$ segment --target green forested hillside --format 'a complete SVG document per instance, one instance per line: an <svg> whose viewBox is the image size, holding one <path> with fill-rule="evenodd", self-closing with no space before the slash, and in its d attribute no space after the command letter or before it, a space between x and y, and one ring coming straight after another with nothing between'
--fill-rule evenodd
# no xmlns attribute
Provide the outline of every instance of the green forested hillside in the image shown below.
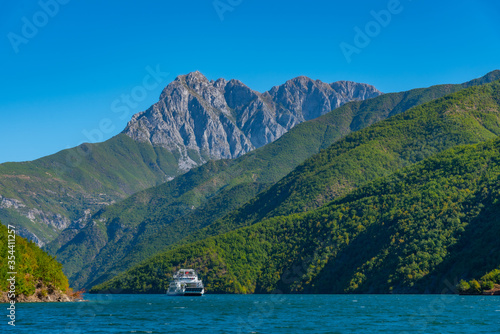
<svg viewBox="0 0 500 334"><path fill-rule="evenodd" d="M0 210L0 217L6 225L10 223L34 233L42 243L51 241L60 233L60 229L74 220L85 216L85 211L90 212L128 196L140 190L165 182L168 176L178 175L177 158L167 150L146 144L136 142L123 133L105 142L97 144L85 144L30 162L0 164L0 195L11 201L16 199L19 203L11 205L1 205ZM19 213L33 217L34 222Z"/></svg>
<svg viewBox="0 0 500 334"><path fill-rule="evenodd" d="M163 185L139 193L120 203L110 206L94 215L91 222L82 230L68 229L47 248L61 260L73 285L77 287L88 287L103 281L177 242L181 239L214 222L251 199L260 192L276 182L303 161L352 131L361 129L389 116L402 112L411 107L466 87L500 78L500 71L495 71L480 79L460 85L444 85L398 93L386 94L367 101L349 103L315 120L303 123L294 128L275 142L247 154L235 160L212 162ZM330 155L339 154L337 167L341 174L328 175L326 186L331 188L317 188L313 202L303 206L299 210L314 208L366 181L391 172L398 168L422 159L430 154L460 143L478 142L495 135L479 125L473 129L479 133L469 133L470 138L459 140L452 139L449 143L441 144L432 139L425 147L418 145L410 149L415 156L399 156L402 149L389 147L394 150L377 164L370 166L368 172L361 174L357 168L364 168L363 155L381 155L383 144L374 141L357 150L354 143L358 137L349 136L333 150L329 149ZM269 214L268 209L286 196L273 194L275 187L250 205L218 222L207 229L193 235L188 241L223 232L239 226L252 223ZM391 140L395 142L406 135L411 139L412 134L399 133ZM393 135L382 131L376 135L382 142L384 137ZM418 135L422 136L431 131L425 124ZM451 130L458 131L463 124L459 122ZM279 189L283 189L288 178L278 184ZM259 199L266 201L266 206L261 206ZM414 142L407 142L403 150ZM264 195L271 194L271 201ZM425 121L416 118L413 122Z"/></svg>
<svg viewBox="0 0 500 334"><path fill-rule="evenodd" d="M191 267L199 270L209 292L234 292L238 293L265 292L364 293L452 292L454 283L461 279L478 278L500 265L500 243L498 239L500 226L500 139L495 139L479 144L456 147L440 153L386 177L375 180L317 209L305 213L269 218L253 225L176 248L153 258L107 282L94 288L92 292L165 292L170 275L180 267Z"/></svg>
<svg viewBox="0 0 500 334"><path fill-rule="evenodd" d="M68 280L62 271L62 265L49 255L39 248L36 244L16 235L14 247L11 243L9 248L8 233L8 228L0 223L0 260L2 264L0 267L0 292L5 292L9 291L9 281L6 280L12 276L7 272L17 272L15 279L16 295L30 296L34 294L37 286L45 288L45 292L42 288L41 293L45 295L52 292L49 290L59 290L65 293L69 288ZM13 265L12 271L9 266ZM8 261L14 261L10 264Z"/></svg>
<svg viewBox="0 0 500 334"><path fill-rule="evenodd" d="M457 286L458 292L462 294L500 294L500 269L495 269L483 276L479 279L473 279L469 281L461 280Z"/></svg>
<svg viewBox="0 0 500 334"><path fill-rule="evenodd" d="M309 210L318 207L334 198L345 194L365 183L378 177L386 176L400 168L413 164L436 153L457 145L477 143L500 135L500 81L490 84L469 88L414 108L364 129L350 134L304 162L268 190L260 194L256 198L205 229L198 232L192 238L218 234L242 226L250 225L267 217L280 216Z"/></svg>

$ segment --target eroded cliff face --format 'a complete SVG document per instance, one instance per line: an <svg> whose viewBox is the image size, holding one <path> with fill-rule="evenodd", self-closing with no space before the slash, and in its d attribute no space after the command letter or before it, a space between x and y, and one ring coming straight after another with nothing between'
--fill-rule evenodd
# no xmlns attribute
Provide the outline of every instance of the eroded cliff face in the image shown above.
<svg viewBox="0 0 500 334"><path fill-rule="evenodd" d="M314 81L306 77L297 77L264 93L256 92L237 80L219 79L211 82L199 72L193 72L187 75L179 76L163 90L159 101L147 110L134 115L123 132L135 140L166 148L179 156L179 169L186 170L212 159L235 158L254 149L274 141L297 124L320 116L350 101L372 98L382 94L376 88L370 85L344 81L327 84L318 80Z"/></svg>

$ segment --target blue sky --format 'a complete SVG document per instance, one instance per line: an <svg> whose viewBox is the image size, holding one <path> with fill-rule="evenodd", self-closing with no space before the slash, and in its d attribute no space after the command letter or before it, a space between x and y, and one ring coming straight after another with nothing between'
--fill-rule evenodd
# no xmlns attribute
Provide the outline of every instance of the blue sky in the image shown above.
<svg viewBox="0 0 500 334"><path fill-rule="evenodd" d="M460 83L500 68L500 5L494 0L447 1L404 0L362 1L296 1L230 0L177 1L155 0L130 1L58 0L33 1L19 0L3 3L0 18L0 162L32 160L84 142L104 140L120 132L132 114L143 110L156 101L162 89L178 75L198 70L211 79L236 77L255 90L264 91L293 77L304 75L327 82L350 80L372 84L385 93L444 83ZM124 108L123 96L132 94L137 97ZM341 47L347 45L357 50L346 57ZM365 36L356 38L360 29ZM379 15L379 24L374 18Z"/></svg>

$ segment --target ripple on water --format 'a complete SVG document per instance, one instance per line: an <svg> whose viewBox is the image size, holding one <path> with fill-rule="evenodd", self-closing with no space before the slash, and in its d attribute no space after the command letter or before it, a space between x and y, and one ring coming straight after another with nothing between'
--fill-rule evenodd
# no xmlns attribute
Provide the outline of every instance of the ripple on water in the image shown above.
<svg viewBox="0 0 500 334"><path fill-rule="evenodd" d="M356 295L354 300L352 295L281 295L277 300L275 295L256 295L252 296L230 295L207 295L198 299L167 297L163 295L109 295L104 306L95 295L89 295L90 303L67 303L63 306L54 303L33 305L23 304L18 305L19 326L16 326L16 332L44 334L53 333L76 333L81 328L83 333L172 333L194 331L201 333L335 333L375 333L394 334L404 332L419 332L424 321L428 331L434 333L464 333L468 330L485 333L497 333L499 322L494 312L500 312L498 308L500 297L482 298L457 298L457 296L439 296L445 301L446 309L442 314L434 313L428 306L435 300L436 296Z"/></svg>

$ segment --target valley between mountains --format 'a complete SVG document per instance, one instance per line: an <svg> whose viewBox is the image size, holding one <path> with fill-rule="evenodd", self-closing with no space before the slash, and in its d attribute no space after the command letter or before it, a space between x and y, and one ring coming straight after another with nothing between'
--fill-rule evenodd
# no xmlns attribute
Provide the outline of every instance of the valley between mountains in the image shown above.
<svg viewBox="0 0 500 334"><path fill-rule="evenodd" d="M180 267L195 267L200 269L210 291L220 293L267 293L275 291L302 293L342 293L357 292L380 293L437 293L462 278L479 277L499 266L498 252L500 244L488 231L498 231L497 209L498 196L498 135L500 131L500 82L468 88L421 105L348 135L306 160L285 177L241 207L187 238L180 244L93 288L93 292L158 292L164 289L164 276Z"/></svg>
<svg viewBox="0 0 500 334"><path fill-rule="evenodd" d="M5 224L16 223L22 235L42 246L52 241L66 228L78 229L84 226L92 213L142 190L165 182L209 161L235 158L277 139L297 124L317 117L350 101L367 99L382 94L371 85L342 81L329 84L303 77L293 79L264 93L255 92L239 81L221 79L211 82L198 71L178 77L164 89L158 102L143 112L134 115L122 133L103 143L85 144L30 162L0 164L0 218Z"/></svg>
<svg viewBox="0 0 500 334"><path fill-rule="evenodd" d="M209 292L220 293L437 293L463 279L478 279L500 267L499 221L498 196L500 112L500 70L462 84L441 85L384 95L373 86L344 81L328 84L301 76L263 93L255 92L237 80L209 80L197 71L177 78L164 89L157 103L133 117L122 133L104 143L88 144L31 162L0 164L0 220L20 226L22 233L58 259L73 288L99 293L163 293L173 272L182 267L197 268Z"/></svg>

